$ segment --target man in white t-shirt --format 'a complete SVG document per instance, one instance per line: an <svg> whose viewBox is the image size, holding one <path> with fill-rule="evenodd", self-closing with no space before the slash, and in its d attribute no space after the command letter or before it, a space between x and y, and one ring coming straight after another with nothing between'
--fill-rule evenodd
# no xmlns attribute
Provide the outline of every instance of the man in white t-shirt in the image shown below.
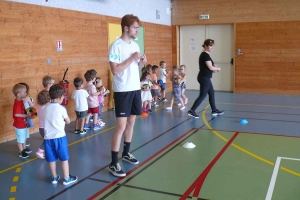
<svg viewBox="0 0 300 200"><path fill-rule="evenodd" d="M138 17L129 14L122 17L121 23L122 31L122 36L111 44L109 50L109 62L111 70L113 74L113 85L115 106L116 126L112 138L111 151L112 161L109 167L109 170L113 175L121 177L126 176L126 173L121 168L118 162L118 154L122 137L124 133L124 147L122 155L122 159L132 164L137 164L140 162L129 152L136 116L141 114L141 95L140 86L139 67L142 67L147 61L145 55L141 56L138 44L130 40L136 38L139 30L139 21Z"/></svg>

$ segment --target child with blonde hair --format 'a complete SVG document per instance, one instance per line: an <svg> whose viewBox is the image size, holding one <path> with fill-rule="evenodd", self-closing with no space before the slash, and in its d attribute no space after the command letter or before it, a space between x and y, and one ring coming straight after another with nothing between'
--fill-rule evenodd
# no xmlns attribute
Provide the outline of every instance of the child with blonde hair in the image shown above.
<svg viewBox="0 0 300 200"><path fill-rule="evenodd" d="M170 106L165 109L170 110L172 110L172 108L174 101L175 98L179 99L182 106L180 109L180 110L184 110L185 108L183 101L181 97L181 88L182 78L179 74L179 68L178 66L174 66L172 69L173 73L171 77L170 78L172 82L172 96Z"/></svg>
<svg viewBox="0 0 300 200"><path fill-rule="evenodd" d="M54 80L51 76L47 75L45 77L44 75L42 82L44 89L44 90L49 91L50 87L54 84Z"/></svg>
<svg viewBox="0 0 300 200"><path fill-rule="evenodd" d="M23 103L22 98L25 98L27 96L26 89L26 85L16 84L13 88L13 92L16 98L14 101L13 110L13 121L14 119L13 125L16 132L17 146L18 144L19 153L19 157L23 158L27 158L29 157L28 153L32 153L30 149L26 148L26 139L29 138L29 132L27 126L27 119L31 117L30 113L26 114L26 111Z"/></svg>
<svg viewBox="0 0 300 200"><path fill-rule="evenodd" d="M185 72L186 66L184 65L180 65L179 70L179 74L182 78L181 87L181 95L184 101L185 106L188 102L188 99L184 93L185 93L186 87L186 76ZM178 106L180 106L180 103L178 99Z"/></svg>

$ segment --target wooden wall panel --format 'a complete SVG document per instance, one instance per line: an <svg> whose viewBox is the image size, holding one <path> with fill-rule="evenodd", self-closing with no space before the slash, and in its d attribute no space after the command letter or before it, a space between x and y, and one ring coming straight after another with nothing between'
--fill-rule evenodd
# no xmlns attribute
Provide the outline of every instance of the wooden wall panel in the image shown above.
<svg viewBox="0 0 300 200"><path fill-rule="evenodd" d="M0 104L0 139L0 143L16 138L12 125L12 109L14 98L12 91L13 85L19 82L26 82L30 87L30 96L36 98L37 93L43 89L42 84L42 77L46 75L53 76L57 84L62 79L65 69L69 68L66 78L70 82L69 89L69 104L67 107L68 113L73 121L75 119L74 104L70 97L74 88L72 83L74 78L78 76L83 78L83 74L89 69L95 69L103 80L104 86L108 87L108 74L109 70L108 59L108 23L120 23L120 18L46 7L25 4L0 1L0 41L2 45L0 59ZM149 63L158 65L161 60L165 60L170 70L172 59L172 27L148 23L141 23L145 28L145 50ZM56 52L56 40L63 40L63 52ZM31 132L38 132L38 119L34 119L36 126ZM108 97L105 101L104 111L108 109ZM49 65L45 62L49 57L52 63ZM171 88L170 82L167 89Z"/></svg>
<svg viewBox="0 0 300 200"><path fill-rule="evenodd" d="M249 1L233 0L172 0L172 25L185 25L208 24L219 24L239 22L255 22L278 21L285 21L300 20L300 11L299 13L300 1L298 0L290 0L286 1L280 0L253 0ZM210 14L210 20L200 20L199 17L200 14Z"/></svg>
<svg viewBox="0 0 300 200"><path fill-rule="evenodd" d="M235 71L235 92L259 93L276 94L300 94L300 47L300 28L299 30L300 22L298 21L293 21L289 22L271 22L249 23L236 23L236 48L241 49L243 56L236 56Z"/></svg>

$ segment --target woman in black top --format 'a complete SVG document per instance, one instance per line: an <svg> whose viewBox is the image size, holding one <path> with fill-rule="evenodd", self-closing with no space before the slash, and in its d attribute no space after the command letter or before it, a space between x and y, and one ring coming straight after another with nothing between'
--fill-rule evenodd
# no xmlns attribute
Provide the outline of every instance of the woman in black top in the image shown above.
<svg viewBox="0 0 300 200"><path fill-rule="evenodd" d="M204 50L200 55L199 60L199 71L197 79L200 85L200 93L198 97L195 101L193 105L187 114L192 117L197 118L199 118L195 111L197 108L201 103L203 101L207 94L209 95L209 101L212 111L212 115L215 116L222 115L224 112L217 109L215 104L214 91L212 83L211 84L212 73L221 70L220 67L215 66L214 63L209 54L213 50L214 46L214 40L210 39L206 39L203 45L201 46L205 49Z"/></svg>

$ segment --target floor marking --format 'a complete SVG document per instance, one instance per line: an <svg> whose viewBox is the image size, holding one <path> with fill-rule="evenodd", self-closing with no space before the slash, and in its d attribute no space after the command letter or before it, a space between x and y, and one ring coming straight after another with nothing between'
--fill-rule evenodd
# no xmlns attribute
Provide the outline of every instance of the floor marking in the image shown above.
<svg viewBox="0 0 300 200"><path fill-rule="evenodd" d="M19 178L18 176L14 176L13 181L13 182L17 182Z"/></svg>
<svg viewBox="0 0 300 200"><path fill-rule="evenodd" d="M262 161L263 162L273 166L274 164L274 163L253 153L241 147L240 146L233 143L232 142L232 146L249 155L257 159ZM211 105L207 105L204 109L202 113L202 118L204 122L205 125L216 135L224 141L227 142L229 141L212 128L206 119L206 115L205 115L207 108ZM300 177L300 173L298 173L289 169L284 167L280 167L281 170L285 171L294 175Z"/></svg>
<svg viewBox="0 0 300 200"><path fill-rule="evenodd" d="M106 129L102 131L91 135L75 141L71 143L68 144L68 146L71 146L80 142L96 136L103 133L115 128L115 126L113 126L111 127ZM31 159L15 165L7 168L0 171L0 175L1 174L7 171L11 170L15 168L23 165L33 161L35 160L39 160L38 157L34 157L36 158L31 158ZM154 111L162 110L164 108L168 106L166 105L164 105ZM141 117L141 116L137 116L136 119L142 118Z"/></svg>
<svg viewBox="0 0 300 200"><path fill-rule="evenodd" d="M13 198L9 198L9 200L15 200L14 196Z"/></svg>
<svg viewBox="0 0 300 200"><path fill-rule="evenodd" d="M10 190L11 194L12 193L16 192L17 188L17 186L12 186Z"/></svg>
<svg viewBox="0 0 300 200"><path fill-rule="evenodd" d="M192 129L190 130L173 141L161 149L157 152L141 163L139 165L128 172L125 174L127 174L126 177L121 177L112 182L108 185L99 191L95 194L88 198L88 200L92 200L98 197L112 187L116 185L122 180L127 177L138 169L139 169L149 162L151 160L161 153L168 149L170 147L177 142L189 134L193 131L195 131L195 129Z"/></svg>
<svg viewBox="0 0 300 200"><path fill-rule="evenodd" d="M16 168L16 171L14 172L18 173L21 172L21 168Z"/></svg>
<svg viewBox="0 0 300 200"><path fill-rule="evenodd" d="M203 171L181 197L180 200L184 200L188 198L192 191L194 190L193 197L198 197L203 184L208 174L212 168L215 164L228 148L239 134L239 132L236 132L226 144L216 156Z"/></svg>
<svg viewBox="0 0 300 200"><path fill-rule="evenodd" d="M251 104L235 103L219 102L215 102L218 104L224 104L237 105L248 106L252 106L267 107L274 107L289 108L297 108L299 109L300 107L298 106L288 106L276 105L272 105L256 104ZM207 101L206 103L208 103Z"/></svg>
<svg viewBox="0 0 300 200"><path fill-rule="evenodd" d="M300 161L300 159L293 158L281 157L277 157L275 164L275 167L274 167L271 179L268 190L267 195L265 200L271 200L272 198L273 193L275 186L276 181L279 169L280 169L280 163L282 159L292 160L296 161Z"/></svg>

